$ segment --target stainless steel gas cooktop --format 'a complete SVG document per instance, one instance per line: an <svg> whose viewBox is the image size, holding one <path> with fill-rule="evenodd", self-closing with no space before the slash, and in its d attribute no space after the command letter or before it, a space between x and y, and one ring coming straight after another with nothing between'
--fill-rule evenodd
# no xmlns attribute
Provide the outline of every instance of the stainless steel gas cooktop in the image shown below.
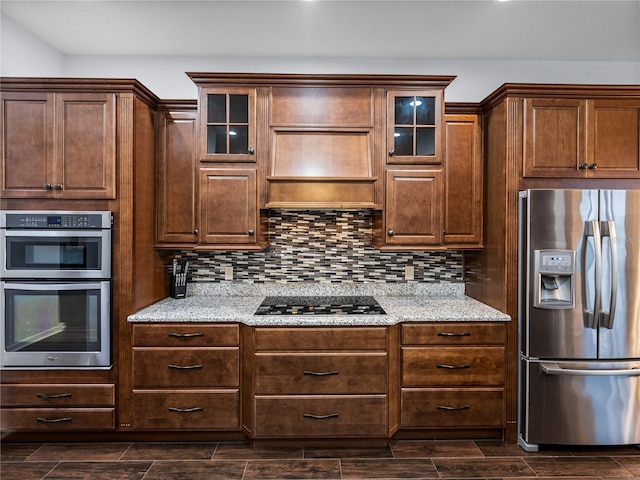
<svg viewBox="0 0 640 480"><path fill-rule="evenodd" d="M255 313L255 315L369 315L387 314L378 303L373 296L268 296L264 300Z"/></svg>

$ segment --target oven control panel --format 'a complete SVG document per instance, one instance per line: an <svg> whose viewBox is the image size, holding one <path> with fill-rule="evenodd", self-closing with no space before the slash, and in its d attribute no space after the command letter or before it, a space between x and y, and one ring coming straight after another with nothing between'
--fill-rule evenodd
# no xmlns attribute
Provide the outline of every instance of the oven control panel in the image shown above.
<svg viewBox="0 0 640 480"><path fill-rule="evenodd" d="M111 228L111 212L66 212L44 211L3 211L1 217L0 227L11 229L98 229Z"/></svg>

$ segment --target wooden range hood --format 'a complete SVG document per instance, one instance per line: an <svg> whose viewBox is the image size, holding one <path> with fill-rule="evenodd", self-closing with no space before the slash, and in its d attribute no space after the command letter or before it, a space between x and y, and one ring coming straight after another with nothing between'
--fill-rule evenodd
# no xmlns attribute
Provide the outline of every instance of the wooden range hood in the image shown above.
<svg viewBox="0 0 640 480"><path fill-rule="evenodd" d="M378 178L374 173L371 132L365 129L357 130L316 130L274 129L272 139L271 171L267 178L267 208L376 208L376 194L375 189Z"/></svg>

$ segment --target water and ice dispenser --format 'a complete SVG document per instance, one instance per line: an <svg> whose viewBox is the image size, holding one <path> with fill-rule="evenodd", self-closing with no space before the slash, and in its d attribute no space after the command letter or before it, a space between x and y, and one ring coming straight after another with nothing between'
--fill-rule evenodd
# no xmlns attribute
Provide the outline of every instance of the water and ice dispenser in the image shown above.
<svg viewBox="0 0 640 480"><path fill-rule="evenodd" d="M566 309L574 308L575 304L575 250L536 250L534 260L534 282L535 288L534 307L550 309Z"/></svg>

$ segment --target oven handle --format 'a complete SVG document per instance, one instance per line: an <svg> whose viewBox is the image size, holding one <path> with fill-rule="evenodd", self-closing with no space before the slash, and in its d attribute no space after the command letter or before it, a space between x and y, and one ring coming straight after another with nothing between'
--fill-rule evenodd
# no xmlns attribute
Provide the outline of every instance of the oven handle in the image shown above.
<svg viewBox="0 0 640 480"><path fill-rule="evenodd" d="M110 231L110 229L77 230L62 230L22 229L5 229L5 233L6 237L27 237L50 238L77 237L95 238L104 237L105 230Z"/></svg>
<svg viewBox="0 0 640 480"><path fill-rule="evenodd" d="M81 282L55 283L15 282L1 282L4 290L16 290L39 291L46 291L53 290L64 291L79 290L100 289L106 281L89 282L83 281Z"/></svg>

